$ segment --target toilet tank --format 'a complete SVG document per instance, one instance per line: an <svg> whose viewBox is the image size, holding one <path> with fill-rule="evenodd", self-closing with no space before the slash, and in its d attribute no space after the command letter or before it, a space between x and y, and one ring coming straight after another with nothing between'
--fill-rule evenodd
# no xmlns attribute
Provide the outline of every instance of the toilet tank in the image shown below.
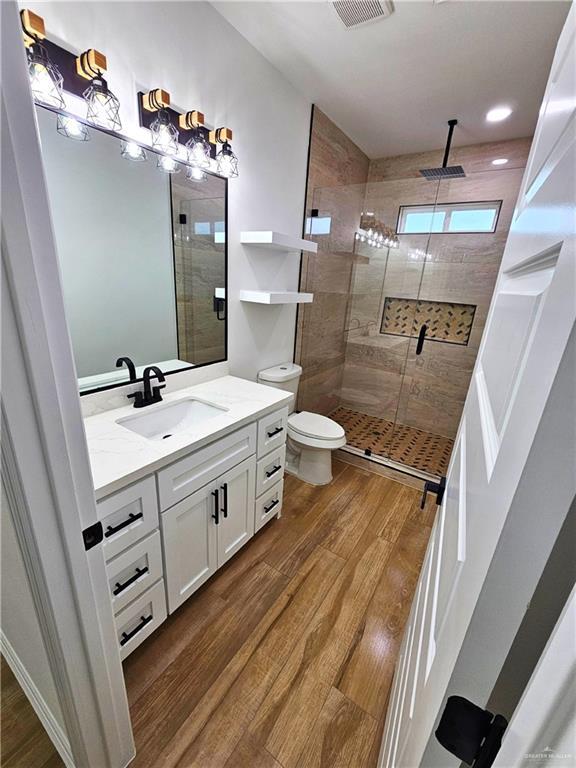
<svg viewBox="0 0 576 768"><path fill-rule="evenodd" d="M300 377L302 373L302 367L294 363L286 362L258 372L258 382L265 385L292 392L296 399ZM294 401L290 407L290 412L294 412L296 402Z"/></svg>

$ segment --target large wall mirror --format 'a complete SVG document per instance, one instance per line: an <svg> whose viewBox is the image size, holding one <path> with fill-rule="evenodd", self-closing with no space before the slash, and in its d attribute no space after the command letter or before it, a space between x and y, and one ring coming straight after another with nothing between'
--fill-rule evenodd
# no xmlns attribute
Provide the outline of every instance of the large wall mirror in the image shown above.
<svg viewBox="0 0 576 768"><path fill-rule="evenodd" d="M227 180L207 173L203 181L188 180L184 172L169 174L157 167L158 156L147 149L147 160L135 162L122 156L120 138L90 126L88 141L73 140L56 132L57 114L38 106L37 110L47 186L64 291L64 297L81 394L121 385L129 380L126 368L116 368L116 359L128 355L136 365L138 379L147 365L156 364L166 373L226 360L226 275Z"/></svg>

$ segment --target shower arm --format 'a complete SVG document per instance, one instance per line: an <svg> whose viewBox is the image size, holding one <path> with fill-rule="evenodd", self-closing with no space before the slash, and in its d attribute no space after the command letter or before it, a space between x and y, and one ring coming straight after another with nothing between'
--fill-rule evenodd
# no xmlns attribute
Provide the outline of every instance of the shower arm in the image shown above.
<svg viewBox="0 0 576 768"><path fill-rule="evenodd" d="M455 127L458 123L458 119L452 119L448 121L449 128L446 146L443 161L442 167L445 168L447 167L451 145L453 133Z"/></svg>

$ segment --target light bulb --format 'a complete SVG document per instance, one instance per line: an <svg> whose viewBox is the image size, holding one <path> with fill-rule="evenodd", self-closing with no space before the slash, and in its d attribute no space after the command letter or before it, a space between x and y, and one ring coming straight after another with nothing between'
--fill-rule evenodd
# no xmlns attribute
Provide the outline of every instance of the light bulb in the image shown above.
<svg viewBox="0 0 576 768"><path fill-rule="evenodd" d="M64 110L65 104L62 93L63 78L56 66L52 64L44 47L35 42L29 53L28 68L31 89L34 99L40 102Z"/></svg>
<svg viewBox="0 0 576 768"><path fill-rule="evenodd" d="M157 163L157 167L158 167L165 172L172 174L179 173L180 169L177 162L173 157L165 156L159 156Z"/></svg>
<svg viewBox="0 0 576 768"><path fill-rule="evenodd" d="M147 157L145 150L140 145L133 141L123 141L121 147L121 156L136 162L141 161L145 161Z"/></svg>
<svg viewBox="0 0 576 768"><path fill-rule="evenodd" d="M216 158L217 162L217 170L218 174L226 178L233 178L238 176L238 159L234 153L233 153L229 144L225 143L222 149L218 154Z"/></svg>
<svg viewBox="0 0 576 768"><path fill-rule="evenodd" d="M89 87L84 91L83 96L87 104L87 120L93 124L108 130L116 131L120 131L122 127L119 113L120 103L114 94L110 91L106 82L103 78L98 77L93 79Z"/></svg>
<svg viewBox="0 0 576 768"><path fill-rule="evenodd" d="M152 136L152 146L162 152L169 155L175 155L178 151L178 131L172 123L168 112L164 109L160 109L157 118L151 123L150 128Z"/></svg>
<svg viewBox="0 0 576 768"><path fill-rule="evenodd" d="M507 164L510 161L506 158L497 158L499 159L495 159L492 161L492 165L497 166L499 166Z"/></svg>
<svg viewBox="0 0 576 768"><path fill-rule="evenodd" d="M186 173L186 178L190 180L198 182L206 180L206 174L201 168L194 166L189 166Z"/></svg>
<svg viewBox="0 0 576 768"><path fill-rule="evenodd" d="M57 120L57 132L67 137L68 138L80 141L85 141L89 140L89 134L85 125L73 117L62 115L58 115Z"/></svg>
<svg viewBox="0 0 576 768"><path fill-rule="evenodd" d="M201 134L198 134L185 145L188 149L188 161L199 168L208 168L210 165L210 145L205 140Z"/></svg>

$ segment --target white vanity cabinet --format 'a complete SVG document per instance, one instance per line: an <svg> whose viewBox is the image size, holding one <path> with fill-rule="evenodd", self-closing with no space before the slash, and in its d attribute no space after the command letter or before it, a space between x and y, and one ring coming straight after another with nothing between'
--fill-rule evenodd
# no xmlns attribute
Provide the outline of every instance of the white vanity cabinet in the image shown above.
<svg viewBox="0 0 576 768"><path fill-rule="evenodd" d="M121 658L125 657L239 550L272 518L281 516L288 410L285 406L164 466L156 472L99 501L97 507L104 529L109 592L115 615Z"/></svg>
<svg viewBox="0 0 576 768"><path fill-rule="evenodd" d="M169 612L171 613L180 605L251 538L254 532L254 499L255 457L250 457L206 486L162 513L162 528L166 568L166 582Z"/></svg>

